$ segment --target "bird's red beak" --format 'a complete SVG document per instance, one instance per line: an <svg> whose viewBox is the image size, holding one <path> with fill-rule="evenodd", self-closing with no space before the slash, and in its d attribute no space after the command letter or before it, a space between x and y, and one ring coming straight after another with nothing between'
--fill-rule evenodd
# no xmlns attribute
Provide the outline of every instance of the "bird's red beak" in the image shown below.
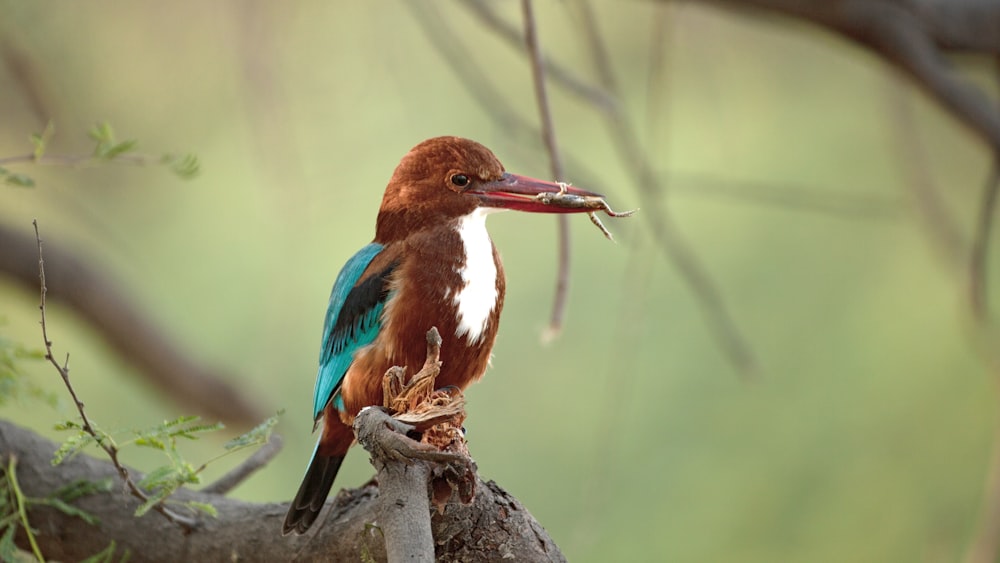
<svg viewBox="0 0 1000 563"><path fill-rule="evenodd" d="M483 207L488 207L540 213L575 213L592 211L592 208L555 205L541 194L567 194L571 196L581 197L604 198L601 194L594 193L565 184L555 183L509 173L505 173L499 180L484 183L465 193L477 195Z"/></svg>

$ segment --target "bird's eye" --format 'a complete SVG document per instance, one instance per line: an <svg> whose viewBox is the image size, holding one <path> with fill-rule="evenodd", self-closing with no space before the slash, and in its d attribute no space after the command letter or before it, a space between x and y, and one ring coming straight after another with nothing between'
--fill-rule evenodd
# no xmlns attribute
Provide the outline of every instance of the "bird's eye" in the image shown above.
<svg viewBox="0 0 1000 563"><path fill-rule="evenodd" d="M456 174L451 177L451 181L454 185L459 187L463 187L467 186L470 182L468 176L461 174Z"/></svg>

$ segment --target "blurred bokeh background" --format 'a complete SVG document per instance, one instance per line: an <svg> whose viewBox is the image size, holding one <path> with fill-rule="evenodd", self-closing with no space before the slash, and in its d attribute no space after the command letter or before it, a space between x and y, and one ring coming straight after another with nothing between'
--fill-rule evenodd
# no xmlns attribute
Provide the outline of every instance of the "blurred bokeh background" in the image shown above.
<svg viewBox="0 0 1000 563"><path fill-rule="evenodd" d="M631 220L604 220L619 242L610 244L583 216L572 219L572 278L565 329L550 345L541 343L555 286L557 231L552 217L504 214L489 220L508 275L507 303L491 372L469 391L469 443L483 477L497 480L530 509L572 561L955 561L971 538L979 512L997 410L993 381L973 347L963 272L939 252L915 208L913 182L932 184L968 240L990 156L982 143L871 54L796 22L696 6L606 2L594 6L621 92L623 113L634 124L665 191L636 185L600 110L570 90L550 83L555 123L572 182L605 193L617 208L645 208ZM0 36L8 56L0 74L0 157L30 152L29 135L55 123L50 154L86 154L92 124L108 120L121 139L137 139L140 153L194 152L203 164L200 175L186 182L157 166L7 166L35 178L35 188L0 186L0 222L28 235L36 218L43 236L119 282L127 297L198 361L222 368L268 413L285 408L278 430L286 441L281 455L233 494L254 501L290 500L311 451L311 396L321 327L330 285L346 258L371 239L381 192L400 156L422 139L446 133L473 138L492 148L510 171L549 178L548 160L536 135L537 114L528 60L471 10L456 2L99 2L55 4L1 1ZM143 428L190 411L148 384L76 315L53 300L48 325L58 353L71 352L74 379L91 415L109 429ZM650 234L662 204L706 271L759 365L751 376L727 358L690 287ZM539 3L537 11L542 47L551 58L592 84L599 83L580 29L579 12L560 3ZM64 397L55 409L29 398L3 406L0 415L55 438L54 423L74 416L54 369L29 361L23 368L36 383ZM0 336L40 348L36 292L0 275ZM373 474L363 450L352 454L336 485L357 487ZM213 457L227 435L184 445L192 462ZM507 0L491 6L504 21L520 27L519 4ZM962 71L995 94L985 70L968 60ZM141 468L158 461L147 452L129 451L125 460ZM239 460L235 457L209 467L207 480Z"/></svg>

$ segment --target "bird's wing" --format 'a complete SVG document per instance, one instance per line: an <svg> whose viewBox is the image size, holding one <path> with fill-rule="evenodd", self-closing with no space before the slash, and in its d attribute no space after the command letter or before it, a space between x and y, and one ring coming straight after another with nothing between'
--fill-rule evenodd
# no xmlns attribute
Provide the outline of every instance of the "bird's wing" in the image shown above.
<svg viewBox="0 0 1000 563"><path fill-rule="evenodd" d="M324 325L318 372L314 393L314 420L318 420L327 404L332 400L336 400L343 378L357 350L373 342L377 336L381 326L381 314L389 294L387 279L398 263L394 261L378 271L368 272L372 263L384 247L376 242L365 246L349 259L340 272L332 289Z"/></svg>

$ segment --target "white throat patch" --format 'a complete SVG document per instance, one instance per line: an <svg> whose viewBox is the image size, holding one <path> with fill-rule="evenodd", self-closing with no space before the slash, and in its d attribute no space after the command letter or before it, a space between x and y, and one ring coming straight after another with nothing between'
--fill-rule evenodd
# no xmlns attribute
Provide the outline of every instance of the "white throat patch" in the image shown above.
<svg viewBox="0 0 1000 563"><path fill-rule="evenodd" d="M486 216L498 209L478 208L460 219L457 230L464 246L465 264L457 270L463 281L463 286L454 297L454 302L457 307L458 322L456 336L466 335L468 342L473 345L482 338L491 314L496 306L498 294L496 286L497 278L497 269L494 260L493 247L485 226Z"/></svg>

